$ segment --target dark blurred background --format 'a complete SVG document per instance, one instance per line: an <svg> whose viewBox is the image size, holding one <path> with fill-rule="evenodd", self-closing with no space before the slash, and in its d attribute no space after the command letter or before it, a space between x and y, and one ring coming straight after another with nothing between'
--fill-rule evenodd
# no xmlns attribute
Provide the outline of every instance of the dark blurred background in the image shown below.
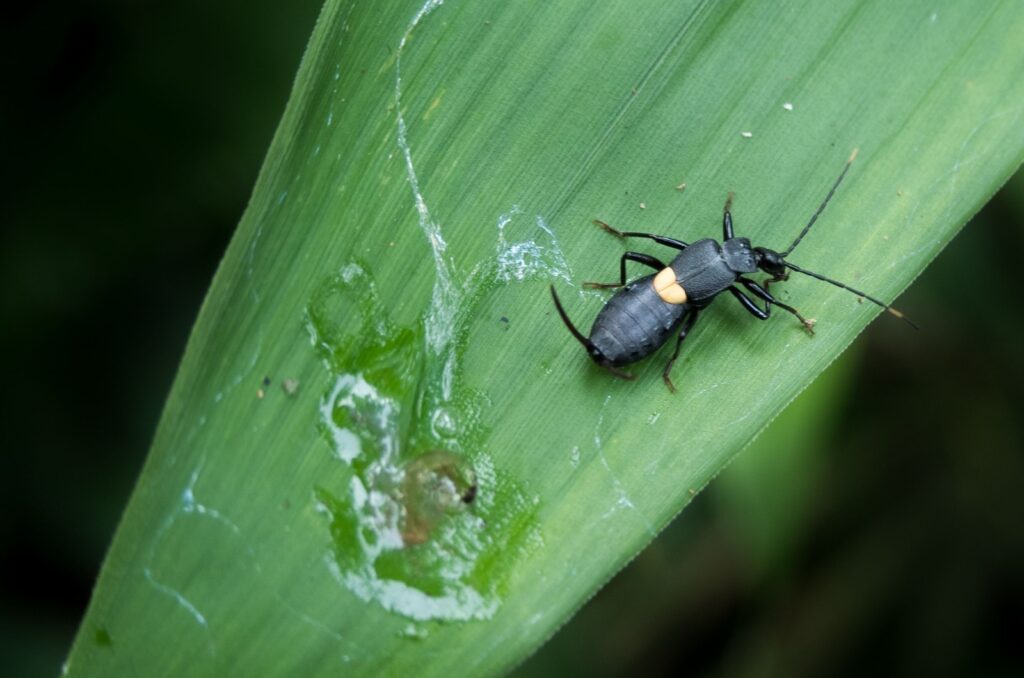
<svg viewBox="0 0 1024 678"><path fill-rule="evenodd" d="M9 676L56 675L66 654L117 521L141 466L198 307L254 183L319 8L319 0L156 3L109 0L6 8L0 47L5 67L0 269L6 384L0 413L7 467L0 537L0 652ZM716 676L913 675L1022 675L1024 647L1017 630L1024 610L1024 423L1019 409L1024 382L1018 274L1024 243L1024 178L1018 174L899 302L927 329L917 334L883 317L649 548L518 672L522 675L669 673Z"/></svg>

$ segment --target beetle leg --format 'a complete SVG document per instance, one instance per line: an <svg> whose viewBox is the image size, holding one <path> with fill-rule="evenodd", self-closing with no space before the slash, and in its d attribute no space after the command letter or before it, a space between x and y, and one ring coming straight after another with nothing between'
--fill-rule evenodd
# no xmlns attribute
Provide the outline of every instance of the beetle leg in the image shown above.
<svg viewBox="0 0 1024 678"><path fill-rule="evenodd" d="M731 191L728 195L723 211L723 242L732 239L734 235L732 220L730 210L733 198L733 194Z"/></svg>
<svg viewBox="0 0 1024 678"><path fill-rule="evenodd" d="M750 313L763 321L770 316L772 304L794 315L812 336L814 323L806 319L793 307L778 301L765 289L752 280L739 277L738 282L756 296L765 302L765 309L761 311L752 300L736 287L730 287L729 290L746 309Z"/></svg>
<svg viewBox="0 0 1024 678"><path fill-rule="evenodd" d="M564 323L571 333L584 347L587 351L589 356L599 365L604 368L617 377L622 379L629 380L635 379L633 375L615 367L591 341L577 329L568 316L562 305L553 285L549 287L557 310Z"/></svg>
<svg viewBox="0 0 1024 678"><path fill-rule="evenodd" d="M672 356L664 368L662 376L664 381L671 392L675 393L676 389L671 379L670 374L672 368L680 352L681 346L687 335L694 325L698 316L698 309L692 308L687 311L687 315L677 339L676 345Z"/></svg>
<svg viewBox="0 0 1024 678"><path fill-rule="evenodd" d="M655 257L641 253L633 252L625 252L620 259L620 283L606 283L584 282L583 286L589 288L604 289L622 287L627 283L626 264L627 260L643 264L660 271L667 267L665 264Z"/></svg>
<svg viewBox="0 0 1024 678"><path fill-rule="evenodd" d="M765 291L768 291L771 284L788 280L790 276L788 271L783 272L783 273L775 275L772 277L763 281L761 285Z"/></svg>
<svg viewBox="0 0 1024 678"><path fill-rule="evenodd" d="M770 312L771 305L775 305L792 314L802 323L807 331L812 335L814 334L813 327L813 322L806 319L794 308L777 300L763 287L756 282L745 278L740 278L739 282L750 291L765 301L766 310Z"/></svg>
<svg viewBox="0 0 1024 678"><path fill-rule="evenodd" d="M664 236L641 232L623 232L616 229L605 222L600 220L594 220L593 223L608 232L620 238L633 237L647 238L653 240L658 243L675 249L682 250L689 246L686 242L677 239Z"/></svg>
<svg viewBox="0 0 1024 678"><path fill-rule="evenodd" d="M731 285L728 290L741 304L749 313L761 320L767 320L770 316L770 307L766 307L766 311L761 309L746 295L741 290Z"/></svg>
<svg viewBox="0 0 1024 678"><path fill-rule="evenodd" d="M590 355L600 355L600 353L588 337L584 335L577 329L568 316L562 305L553 285L550 285L551 294L557 310L564 323L571 333L584 347Z"/></svg>

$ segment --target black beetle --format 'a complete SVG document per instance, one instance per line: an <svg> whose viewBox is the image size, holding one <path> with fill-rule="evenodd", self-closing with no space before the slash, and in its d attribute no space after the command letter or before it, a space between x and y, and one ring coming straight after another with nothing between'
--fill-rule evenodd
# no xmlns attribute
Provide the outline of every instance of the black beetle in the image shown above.
<svg viewBox="0 0 1024 678"><path fill-rule="evenodd" d="M620 258L620 281L616 283L583 283L586 288L621 288L601 309L587 338L574 326L564 309L552 285L551 292L556 307L564 323L596 363L620 378L632 379L633 375L618 368L642 359L655 352L679 329L675 349L663 372L663 378L670 391L676 391L669 374L684 341L702 311L722 292L730 292L749 313L761 320L769 318L773 304L794 315L812 335L814 323L806 319L794 308L777 300L769 292L770 284L788 279L789 271L796 271L845 289L880 306L915 327L902 313L877 299L837 281L799 267L785 260L812 227L844 178L857 154L856 148L821 204L792 244L782 253L763 247L753 247L748 239L734 236L730 207L733 196L730 192L724 208L722 244L709 237L690 244L670 237L638 232L620 232L600 220L593 223L621 238L632 237L646 238L681 251L668 265L650 254L628 251ZM626 261L641 263L659 271L627 283ZM761 284L743 276L759 270L772 276ZM764 303L763 310L737 284Z"/></svg>

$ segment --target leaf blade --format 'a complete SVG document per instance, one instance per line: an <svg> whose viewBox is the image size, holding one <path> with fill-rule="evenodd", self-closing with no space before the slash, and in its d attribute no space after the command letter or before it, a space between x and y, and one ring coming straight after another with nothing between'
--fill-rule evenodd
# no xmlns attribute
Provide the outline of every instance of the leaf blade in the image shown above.
<svg viewBox="0 0 1024 678"><path fill-rule="evenodd" d="M640 366L636 383L619 383L591 368L550 310L544 286L558 277L570 314L581 323L600 307L600 296L567 292L576 281L611 271L621 245L588 224L595 215L636 229L716 236L724 195L735 189L737 231L758 241L788 241L813 209L851 147L863 148L858 164L796 259L886 298L902 289L1021 161L1022 92L1011 38L1022 26L1021 12L1007 2L980 14L965 3L934 19L924 5L787 8L781 17L757 6L660 3L643 16L626 4L485 8L450 2L398 7L378 20L357 7L327 4L250 205L201 314L140 484L116 539L72 657L72 671L106 673L127 666L216 674L227 666L273 672L327 673L350 665L365 673L418 669L495 671L521 658L654 535L720 468L849 343L876 312L840 291L791 280L792 298L822 317L818 339L807 340L783 318L758 326L720 302L692 339L675 373L683 392L672 398L661 389L659 357ZM402 422L409 460L444 438L431 428L438 407L450 406L462 431L447 442L482 468L496 466L488 491L497 541L474 555L500 569L500 600L486 621L420 624L388 610L379 597L364 600L345 582L317 486L353 502L349 487L360 472L344 462L323 407L343 375L372 372L399 403L427 402ZM379 343L307 327L313 298L353 264L370 271L355 287L375 290L370 302L343 294L330 315L353 317L364 304L363 330L387 315ZM501 560L511 524L535 544ZM396 367L386 361L404 351L388 341L407 331L415 356ZM98 627L108 633L117 652L87 642ZM285 375L301 384L293 398L277 389Z"/></svg>

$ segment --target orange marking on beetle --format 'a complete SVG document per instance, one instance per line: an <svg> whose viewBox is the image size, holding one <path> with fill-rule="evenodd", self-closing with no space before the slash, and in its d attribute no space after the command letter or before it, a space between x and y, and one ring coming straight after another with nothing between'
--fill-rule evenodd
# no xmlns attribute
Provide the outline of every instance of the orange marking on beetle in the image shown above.
<svg viewBox="0 0 1024 678"><path fill-rule="evenodd" d="M657 274L653 280L653 285L660 298L667 303L677 305L686 303L687 299L687 295L683 287L677 282L674 270L670 267L666 267Z"/></svg>

